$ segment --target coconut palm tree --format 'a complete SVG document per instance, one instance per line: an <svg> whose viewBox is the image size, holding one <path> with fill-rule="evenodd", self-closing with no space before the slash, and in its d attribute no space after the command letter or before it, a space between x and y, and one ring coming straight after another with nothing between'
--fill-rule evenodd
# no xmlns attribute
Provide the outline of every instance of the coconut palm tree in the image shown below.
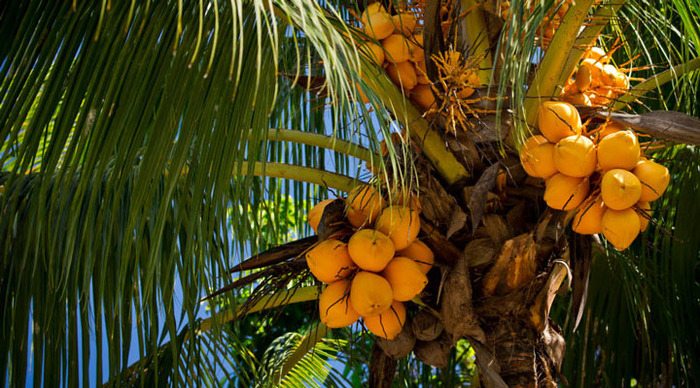
<svg viewBox="0 0 700 388"><path fill-rule="evenodd" d="M338 384L353 381L332 362L352 366L372 386L389 386L393 381L411 384L433 372L414 374L418 364L444 367L443 383L475 378L484 386L550 386L565 379L580 385L627 382L692 384L697 381L697 338L691 318L698 312L696 271L698 240L693 234L694 194L699 181L697 149L681 144L698 144L697 121L674 110L698 116L698 1L579 1L570 5L555 1L471 1L415 2L423 12L424 60L436 102L428 112L417 107L357 45L368 37L356 27L366 2L335 1L265 1L63 2L38 0L0 4L0 298L0 365L4 385L157 384ZM629 250L619 254L603 241L571 233L567 214L544 207L541 184L527 179L516 153L525 138L535 132L539 104L558 97L586 50L596 44L607 48L617 66L629 69L633 88L604 106L580 110L592 124L609 117L654 137L653 147L671 168L674 182L656 211L650 230ZM422 238L436 254L437 266L422 297L408 308L412 319L428 311L443 329L439 337L406 343L379 340L355 330L331 331L316 323L318 291L301 253L333 231L345 228L342 201L324 210L318 237L303 223L311 206L323 198L338 197L365 183L387 192L410 191L420 198ZM456 69L473 69L479 80L476 95L459 99L445 69L448 51L462 53ZM256 355L248 345L262 334L241 326L246 316L293 331L295 325L305 326L272 342L268 351ZM298 309L286 322L275 318L283 305ZM555 305L555 296L570 287L572 292ZM571 350L564 358L565 333ZM550 22L559 11L556 33Z"/></svg>

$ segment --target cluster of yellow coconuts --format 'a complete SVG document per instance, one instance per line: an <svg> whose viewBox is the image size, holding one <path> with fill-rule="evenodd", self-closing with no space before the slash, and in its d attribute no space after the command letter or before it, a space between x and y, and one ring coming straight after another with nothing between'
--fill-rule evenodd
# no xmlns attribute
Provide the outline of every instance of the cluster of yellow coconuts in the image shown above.
<svg viewBox="0 0 700 388"><path fill-rule="evenodd" d="M671 177L667 168L643 156L636 133L612 122L606 122L588 135L582 133L583 126L577 108L566 102L548 101L541 104L538 115L538 124L541 134L528 138L520 152L520 160L527 174L533 177L545 179L544 200L550 208L568 211L577 211L572 221L572 229L579 234L602 234L617 250L624 250L633 242L639 233L647 228L651 215L650 202L659 198L667 188Z"/></svg>
<svg viewBox="0 0 700 388"><path fill-rule="evenodd" d="M630 87L629 79L627 75L619 70L615 65L610 63L610 57L601 47L591 47L584 55L574 76L568 80L563 90L561 98L565 101L569 102L575 105L588 106L606 106L610 104L617 98L628 91Z"/></svg>
<svg viewBox="0 0 700 388"><path fill-rule="evenodd" d="M332 329L351 325L361 317L366 328L375 335L387 339L394 339L401 331L406 319L406 309L403 302L409 301L421 293L428 281L426 274L433 266L435 256L427 245L417 239L420 228L419 210L413 200L401 201L395 205L388 206L380 193L373 186L360 186L351 191L345 201L347 221L353 226L354 232L347 242L332 238L321 241L308 251L305 256L309 268L314 277L326 285L319 297L319 312L321 322ZM311 210L308 217L311 226L316 232L325 207L334 200L327 200L319 203Z"/></svg>
<svg viewBox="0 0 700 388"><path fill-rule="evenodd" d="M383 67L392 81L421 108L426 109L435 103L435 99L430 86L430 81L427 76L423 46L423 34L416 29L420 28L418 19L412 11L405 9L394 15L389 14L385 8L379 3L373 3L368 5L361 16L362 30L370 39L360 44L360 50L377 65ZM360 93L364 103L369 102L366 96Z"/></svg>

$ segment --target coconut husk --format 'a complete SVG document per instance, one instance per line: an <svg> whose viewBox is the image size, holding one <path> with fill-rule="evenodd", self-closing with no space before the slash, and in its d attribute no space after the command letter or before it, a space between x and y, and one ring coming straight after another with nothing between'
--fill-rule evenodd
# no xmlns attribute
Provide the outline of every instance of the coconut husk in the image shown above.
<svg viewBox="0 0 700 388"><path fill-rule="evenodd" d="M396 338L392 340L388 340L377 337L376 340L377 345L383 350L385 354L395 359L406 357L414 348L416 342L416 338L412 332L410 323L408 322L404 325L402 330Z"/></svg>
<svg viewBox="0 0 700 388"><path fill-rule="evenodd" d="M471 282L469 276L469 270L466 255L461 255L454 266L445 279L440 312L443 324L453 343L463 337L470 337L475 338L481 342L485 342L485 336L473 311Z"/></svg>
<svg viewBox="0 0 700 388"><path fill-rule="evenodd" d="M417 341L414 350L415 356L425 364L438 368L446 368L449 362L451 347L452 349L451 341L447 335L443 335L432 341Z"/></svg>
<svg viewBox="0 0 700 388"><path fill-rule="evenodd" d="M422 310L412 319L411 328L414 335L417 340L426 341L432 341L439 337L444 328L441 321L433 314L426 310Z"/></svg>
<svg viewBox="0 0 700 388"><path fill-rule="evenodd" d="M472 240L468 243L464 250L464 254L467 256L468 264L471 267L483 266L489 264L495 260L497 251L496 250L496 246L490 238L480 238Z"/></svg>

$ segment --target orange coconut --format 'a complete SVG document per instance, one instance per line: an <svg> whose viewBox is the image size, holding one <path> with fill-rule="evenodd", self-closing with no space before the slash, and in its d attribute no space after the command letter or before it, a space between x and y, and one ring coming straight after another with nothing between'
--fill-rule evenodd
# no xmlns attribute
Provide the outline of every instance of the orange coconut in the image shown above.
<svg viewBox="0 0 700 388"><path fill-rule="evenodd" d="M614 210L622 210L631 207L640 200L641 192L641 184L638 178L630 172L622 169L614 169L606 172L603 176L601 183L601 196L606 206Z"/></svg>
<svg viewBox="0 0 700 388"><path fill-rule="evenodd" d="M603 84L603 75L602 77L603 69L603 64L593 59L585 59L579 64L579 69L585 67L591 76L591 82L588 89L597 87Z"/></svg>
<svg viewBox="0 0 700 388"><path fill-rule="evenodd" d="M605 210L606 209L601 198L590 198L582 204L572 222L572 229L576 232L580 234L590 235L600 233L602 232L602 217Z"/></svg>
<svg viewBox="0 0 700 388"><path fill-rule="evenodd" d="M359 316L350 303L349 297L351 282L348 280L340 280L330 284L323 290L319 296L319 313L321 322L331 328L338 328L348 326L358 320Z"/></svg>
<svg viewBox="0 0 700 388"><path fill-rule="evenodd" d="M617 78L618 70L614 65L610 64L604 64L601 75L603 83L609 86L614 86Z"/></svg>
<svg viewBox="0 0 700 388"><path fill-rule="evenodd" d="M347 215L348 219L353 226L359 227L367 223L373 223L384 207L384 201L381 195L373 186L368 185L356 186L350 193L346 201L347 209Z"/></svg>
<svg viewBox="0 0 700 388"><path fill-rule="evenodd" d="M418 61L420 62L415 62L415 66L417 75L417 80L419 84L422 84L427 85L431 83L430 79L428 78L427 73L426 66L424 61Z"/></svg>
<svg viewBox="0 0 700 388"><path fill-rule="evenodd" d="M406 301L410 300L417 295L424 289L428 282L426 275L422 271L418 263L407 257L399 256L390 261L382 273L391 286L393 293L393 300Z"/></svg>
<svg viewBox="0 0 700 388"><path fill-rule="evenodd" d="M415 241L420 230L420 220L417 212L407 207L401 206L390 206L383 211L377 220L376 225L376 229L389 236L393 242L396 250L400 250L405 248Z"/></svg>
<svg viewBox="0 0 700 388"><path fill-rule="evenodd" d="M604 123L599 126L597 131L599 140L611 134L624 130L626 128L617 122L609 121Z"/></svg>
<svg viewBox="0 0 700 388"><path fill-rule="evenodd" d="M387 310L391 305L393 298L393 292L389 283L385 278L375 273L364 271L359 271L353 279L350 294L350 302L354 309L363 317L378 315Z"/></svg>
<svg viewBox="0 0 700 388"><path fill-rule="evenodd" d="M619 71L614 75L614 80L612 86L616 88L622 90L618 90L618 92L623 92L629 89L630 85L629 81L629 77L625 74Z"/></svg>
<svg viewBox="0 0 700 388"><path fill-rule="evenodd" d="M520 161L527 174L531 176L546 179L558 172L554 162L554 145L548 141L544 136L536 135L527 139L520 152Z"/></svg>
<svg viewBox="0 0 700 388"><path fill-rule="evenodd" d="M409 42L402 34L393 34L383 39L382 44L386 53L386 61L392 63L390 62L398 63L408 61L411 57Z"/></svg>
<svg viewBox="0 0 700 388"><path fill-rule="evenodd" d="M558 173L546 180L546 186L544 196L544 200L550 208L561 210L570 210L574 209L580 205L589 193L589 183L587 178L581 178L571 177Z"/></svg>
<svg viewBox="0 0 700 388"><path fill-rule="evenodd" d="M381 40L391 35L395 29L391 15L390 15L384 11L371 12L368 8L362 15L361 20L363 24L363 32L375 40Z"/></svg>
<svg viewBox="0 0 700 388"><path fill-rule="evenodd" d="M575 77L575 81L577 89L581 92L587 91L591 85L592 81L592 76L591 71L589 66L581 66L578 70Z"/></svg>
<svg viewBox="0 0 700 388"><path fill-rule="evenodd" d="M637 137L633 131L628 130L626 131L619 131L606 136L598 143L597 156L599 165L601 169L606 170L619 168L620 169L630 170L634 168L639 160L640 154L640 147Z"/></svg>
<svg viewBox="0 0 700 388"><path fill-rule="evenodd" d="M411 35L416 27L417 21L415 15L411 12L402 12L392 16L393 23L396 30L404 35Z"/></svg>
<svg viewBox="0 0 700 388"><path fill-rule="evenodd" d="M349 254L347 244L341 241L333 239L329 239L318 243L315 247L308 251L305 255L308 267L313 275L322 282L329 283L342 279L348 276L357 268Z"/></svg>
<svg viewBox="0 0 700 388"><path fill-rule="evenodd" d="M550 142L555 143L561 139L568 136L580 134L582 125L578 111L574 106L566 102L550 101L546 101L540 105L538 116L538 125L539 129L542 133Z"/></svg>
<svg viewBox="0 0 700 388"><path fill-rule="evenodd" d="M563 97L566 101L574 105L587 106L592 106L592 102L587 94L583 93L573 93L575 94L570 94Z"/></svg>
<svg viewBox="0 0 700 388"><path fill-rule="evenodd" d="M435 261L435 256L431 249L424 243L419 240L416 240L405 248L397 252L397 255L410 258L416 262L423 273L427 274L432 267Z"/></svg>
<svg viewBox="0 0 700 388"><path fill-rule="evenodd" d="M425 60L424 53L424 42L422 33L418 33L413 35L412 41L409 41L409 46L411 53L411 61L416 62L422 62Z"/></svg>
<svg viewBox="0 0 700 388"><path fill-rule="evenodd" d="M636 210L640 220L640 232L644 232L647 228L649 224L650 220L652 216L652 210L650 202L639 201L636 205Z"/></svg>
<svg viewBox="0 0 700 388"><path fill-rule="evenodd" d="M348 243L348 250L351 258L355 264L362 269L375 272L382 271L393 258L395 251L393 242L385 234L373 229L362 229L353 234Z"/></svg>
<svg viewBox="0 0 700 388"><path fill-rule="evenodd" d="M610 59L607 54L602 48L593 46L584 53L584 59L590 59L597 62L603 63L607 63Z"/></svg>
<svg viewBox="0 0 700 388"><path fill-rule="evenodd" d="M425 110L429 109L431 107L435 104L435 97L429 85L417 84L411 91L411 99L419 106Z"/></svg>
<svg viewBox="0 0 700 388"><path fill-rule="evenodd" d="M367 317L363 317L365 327L376 336L390 340L396 338L401 331L406 320L406 312L404 304L402 302L394 301L389 309L379 315Z"/></svg>
<svg viewBox="0 0 700 388"><path fill-rule="evenodd" d="M618 250L623 250L630 246L640 232L640 219L634 209L628 208L629 209L619 210L607 209L604 213L602 219L602 232L606 239Z"/></svg>
<svg viewBox="0 0 700 388"><path fill-rule="evenodd" d="M659 198L666 190L670 181L670 175L668 169L662 165L649 160L640 160L633 171L634 175L641 181L641 201L653 201Z"/></svg>
<svg viewBox="0 0 700 388"><path fill-rule="evenodd" d="M314 232L318 232L318 226L321 220L324 211L326 206L336 199L327 199L322 201L317 204L309 211L308 216L308 222L312 228Z"/></svg>
<svg viewBox="0 0 700 388"><path fill-rule="evenodd" d="M382 46L374 42L369 41L364 43L360 46L360 51L366 55L374 63L379 66L382 66L385 60L385 55L384 50Z"/></svg>
<svg viewBox="0 0 700 388"><path fill-rule="evenodd" d="M566 175L573 177L584 177L589 176L595 171L596 165L596 151L594 143L587 136L575 135L562 138L554 147L553 161L558 171Z"/></svg>
<svg viewBox="0 0 700 388"><path fill-rule="evenodd" d="M405 62L393 63L389 63L386 69L387 73L392 81L397 85L401 86L403 90L407 91L413 89L417 84L417 75L413 64L409 61L403 61Z"/></svg>

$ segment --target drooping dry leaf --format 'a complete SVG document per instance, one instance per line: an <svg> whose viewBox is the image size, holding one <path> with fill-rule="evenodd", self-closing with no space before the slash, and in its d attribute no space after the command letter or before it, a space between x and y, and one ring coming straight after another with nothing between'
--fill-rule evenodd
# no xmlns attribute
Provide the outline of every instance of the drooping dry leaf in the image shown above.
<svg viewBox="0 0 700 388"><path fill-rule="evenodd" d="M468 207L471 213L472 219L472 227L474 231L479 225L485 212L485 205L486 207L488 193L495 187L497 175L500 168L500 164L495 164L490 166L484 171L474 187L468 202Z"/></svg>
<svg viewBox="0 0 700 388"><path fill-rule="evenodd" d="M536 267L536 244L531 233L526 233L509 240L504 243L494 265L485 276L483 282L483 292L485 296L490 296L496 294L503 295L511 292L530 282L535 277Z"/></svg>
<svg viewBox="0 0 700 388"><path fill-rule="evenodd" d="M562 255L562 259L556 261L547 282L538 295L530 308L530 322L540 333L544 330L550 310L552 304L563 282L570 273L567 263L569 260L569 253L567 248Z"/></svg>
<svg viewBox="0 0 700 388"><path fill-rule="evenodd" d="M441 306L440 313L445 330L450 337L453 343L464 337L472 337L482 342L485 342L485 336L473 311L471 281L469 277L469 271L467 259L464 255L461 255L445 279L441 301Z"/></svg>
<svg viewBox="0 0 700 388"><path fill-rule="evenodd" d="M581 320L586 303L589 280L592 257L591 246L591 238L588 236L576 235L572 244L571 263L573 277L572 282L572 300L571 307L572 311L575 315L575 318L573 330L576 330Z"/></svg>

